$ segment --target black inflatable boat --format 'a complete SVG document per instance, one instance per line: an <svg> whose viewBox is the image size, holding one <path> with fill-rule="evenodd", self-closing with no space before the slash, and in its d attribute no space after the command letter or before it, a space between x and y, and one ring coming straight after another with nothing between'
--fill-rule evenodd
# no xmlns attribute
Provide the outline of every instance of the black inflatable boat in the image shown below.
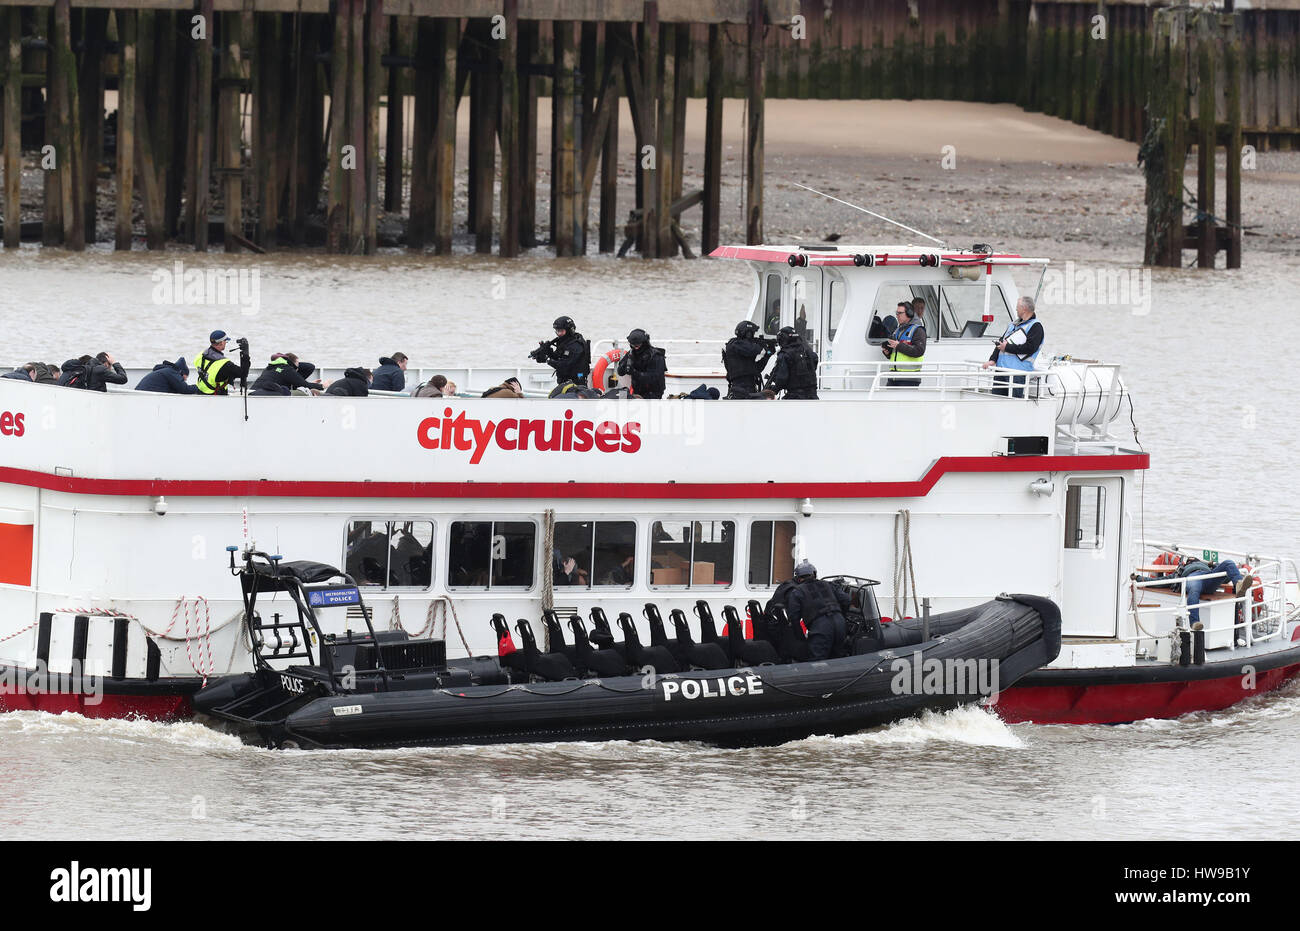
<svg viewBox="0 0 1300 931"><path fill-rule="evenodd" d="M365 632L325 635L315 613L321 608L362 605L356 583L334 567L248 552L237 569L232 548L231 569L240 579L255 671L215 680L193 698L196 713L234 726L245 739L273 747L364 748L527 742L621 740L693 740L728 746L772 744L814 735L843 735L926 711L947 709L988 696L1055 658L1060 646L1060 613L1053 601L1030 595L1003 595L976 607L918 619L881 624L870 580L846 577L827 579L853 593L847 657L808 662L800 625L789 625L781 611L749 602L757 639L747 639L738 609L724 607L727 635L719 638L708 602L696 602L697 637L680 609L669 612L678 637L669 640L656 605L645 605L652 641L643 646L629 614L619 615L620 643L600 607L591 609L592 632L577 614L567 618L572 637L566 642L558 616L545 615L547 653L538 648L530 623L517 621L522 647L504 655L448 660L442 639L410 639L404 631L374 631L364 605ZM284 592L296 608L297 618L263 620L256 609L259 594ZM504 616L491 621L505 644L513 645Z"/></svg>

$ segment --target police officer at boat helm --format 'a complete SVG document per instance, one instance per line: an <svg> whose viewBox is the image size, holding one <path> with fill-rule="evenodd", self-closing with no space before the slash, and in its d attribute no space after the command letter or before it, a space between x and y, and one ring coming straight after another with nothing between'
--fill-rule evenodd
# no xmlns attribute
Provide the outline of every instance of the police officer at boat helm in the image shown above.
<svg viewBox="0 0 1300 931"><path fill-rule="evenodd" d="M630 375L633 393L638 398L661 399L665 391L666 355L664 349L651 346L648 334L643 329L632 329L627 338L631 349L620 358L617 369L618 375Z"/></svg>
<svg viewBox="0 0 1300 931"><path fill-rule="evenodd" d="M793 327L785 326L778 332L777 341L780 346L772 372L768 377L766 387L778 391L784 390L784 399L817 399L817 376L818 356L804 341Z"/></svg>
<svg viewBox="0 0 1300 931"><path fill-rule="evenodd" d="M994 367L1025 371L1032 371L1043 342L1044 332L1042 324L1036 316L1034 299L1023 295L1016 304L1017 319L1010 324L1001 339L996 344L991 356L982 366L986 369ZM1027 375L997 375L994 380L996 385L991 393L1005 396L1024 397ZM1008 382L1016 384L1014 389L1008 389Z"/></svg>
<svg viewBox="0 0 1300 931"><path fill-rule="evenodd" d="M553 367L558 384L571 383L585 385L590 371L590 344L576 329L573 319L567 316L561 316L554 321L555 338L548 341L540 341L537 349L529 353L529 358Z"/></svg>
<svg viewBox="0 0 1300 931"><path fill-rule="evenodd" d="M224 355L230 339L223 330L215 330L210 335L210 346L194 358L197 385L200 394L211 395L225 395L229 386L236 381L246 384L250 365L248 339L241 337L236 341L240 351L240 362L238 366Z"/></svg>
<svg viewBox="0 0 1300 931"><path fill-rule="evenodd" d="M894 372L919 372L924 358L926 343L926 332L920 316L924 306L904 301L898 304L895 312L897 324L892 337L882 343L882 352L893 364L890 370ZM885 383L891 387L918 387L921 382L921 378L889 378Z"/></svg>
<svg viewBox="0 0 1300 931"><path fill-rule="evenodd" d="M728 386L727 399L748 399L760 396L762 374L769 360L776 350L776 341L759 336L759 326L752 321L743 319L735 328L735 336L726 343L722 351L722 361L725 367Z"/></svg>
<svg viewBox="0 0 1300 931"><path fill-rule="evenodd" d="M803 621L808 631L807 640L811 661L846 655L847 623L844 613L851 607L851 596L847 590L816 578L816 568L804 559L795 567L794 576L795 587L789 592L785 602L787 617L792 625Z"/></svg>

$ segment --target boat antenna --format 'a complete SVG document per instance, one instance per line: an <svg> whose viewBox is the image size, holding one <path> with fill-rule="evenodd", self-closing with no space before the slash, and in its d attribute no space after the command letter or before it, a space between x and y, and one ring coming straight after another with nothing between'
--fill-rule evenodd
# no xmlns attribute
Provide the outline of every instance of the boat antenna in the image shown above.
<svg viewBox="0 0 1300 931"><path fill-rule="evenodd" d="M878 219L883 220L907 231L923 237L942 246L946 246L945 242L937 238L907 226L897 221L859 206L840 199L800 183L791 181L796 186L867 214Z"/></svg>

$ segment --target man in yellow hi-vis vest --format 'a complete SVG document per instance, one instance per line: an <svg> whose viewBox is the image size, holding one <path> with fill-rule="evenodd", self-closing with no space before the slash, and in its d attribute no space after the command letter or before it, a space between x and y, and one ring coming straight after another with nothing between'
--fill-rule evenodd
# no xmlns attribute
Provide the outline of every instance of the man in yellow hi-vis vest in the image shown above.
<svg viewBox="0 0 1300 931"><path fill-rule="evenodd" d="M247 339L241 338L237 340L240 351L240 362L238 366L224 355L229 338L223 330L215 330L210 335L210 346L194 359L194 366L196 373L196 384L200 394L211 395L217 394L225 395L230 384L239 381L246 381L250 365Z"/></svg>
<svg viewBox="0 0 1300 931"><path fill-rule="evenodd" d="M919 372L926 348L926 332L917 310L911 303L904 301L898 303L895 314L897 322L893 337L884 341L881 351L893 364L890 370L896 372ZM918 378L891 378L886 381L888 387L918 387L922 381Z"/></svg>

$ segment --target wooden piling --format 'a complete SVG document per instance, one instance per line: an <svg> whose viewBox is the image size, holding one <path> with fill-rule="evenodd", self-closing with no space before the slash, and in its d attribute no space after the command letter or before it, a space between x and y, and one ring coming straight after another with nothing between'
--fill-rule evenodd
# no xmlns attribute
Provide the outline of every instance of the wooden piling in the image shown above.
<svg viewBox="0 0 1300 931"><path fill-rule="evenodd" d="M552 175L552 197L555 205L552 238L557 257L574 255L576 242L574 226L577 221L576 173L577 149L574 102L576 57L573 35L573 22L561 20L554 23L554 67L553 88L556 144Z"/></svg>
<svg viewBox="0 0 1300 931"><path fill-rule="evenodd" d="M78 74L82 131L82 144L80 162L80 175L83 187L83 214L86 242L97 241L97 207L98 169L102 158L105 114L104 106L105 88L104 63L107 38L108 9L91 7L83 10L82 53Z"/></svg>
<svg viewBox="0 0 1300 931"><path fill-rule="evenodd" d="M658 105L656 153L659 182L656 215L658 222L658 255L669 258L677 253L676 245L671 232L672 217L669 208L673 201L673 179L675 175L675 157L677 149L675 134L677 123L674 107L676 101L677 57L676 24L664 24L660 26L661 72L657 87Z"/></svg>
<svg viewBox="0 0 1300 931"><path fill-rule="evenodd" d="M137 93L136 72L136 33L137 15L135 11L118 9L115 14L120 50L119 62L116 161L117 170L116 186L115 249L129 251L132 245L132 202L134 186L135 132L135 106Z"/></svg>
<svg viewBox="0 0 1300 931"><path fill-rule="evenodd" d="M82 178L82 141L78 84L76 61L72 46L70 0L55 0L53 9L54 29L53 57L55 61L56 91L57 104L55 117L58 128L58 171L64 248L75 251L83 251L85 244L84 209L84 182Z"/></svg>
<svg viewBox="0 0 1300 931"><path fill-rule="evenodd" d="M496 165L496 137L499 108L499 50L486 29L479 36L485 41L480 50L480 70L474 73L472 80L472 92L477 103L477 117L472 117L470 131L474 144L471 149L471 184L474 194L474 203L471 221L475 240L475 252L488 255L492 248L493 214Z"/></svg>
<svg viewBox="0 0 1300 931"><path fill-rule="evenodd" d="M1199 218L1196 224L1197 234L1197 260L1199 268L1213 268L1215 264L1216 240L1216 224L1214 218L1216 199L1216 92L1212 40L1202 33L1198 46L1198 90L1199 98L1198 127L1198 164L1197 201Z"/></svg>
<svg viewBox="0 0 1300 931"><path fill-rule="evenodd" d="M365 73L366 48L365 17L366 0L350 0L349 48L347 82L349 91L348 112L348 139L355 155L355 165L348 176L348 234L346 251L353 254L365 251L367 212L367 196L370 168Z"/></svg>
<svg viewBox="0 0 1300 931"><path fill-rule="evenodd" d="M536 214L538 86L539 80L533 69L537 55L540 36L538 22L521 22L519 24L519 39L517 62L520 86L518 123L519 173L519 201L518 218L521 247L532 247L538 244L536 233Z"/></svg>
<svg viewBox="0 0 1300 931"><path fill-rule="evenodd" d="M499 59L501 63L500 108L499 121L502 162L501 171L499 254L503 257L516 257L520 250L520 156L518 143L519 97L518 56L518 0L504 0L503 10L505 34L500 44Z"/></svg>
<svg viewBox="0 0 1300 931"><path fill-rule="evenodd" d="M402 208L404 130L403 69L395 64L389 68L387 86L386 124L384 166L384 210L390 213L399 213ZM392 56L408 56L412 51L405 37L412 33L412 18L393 16L389 24L389 49Z"/></svg>
<svg viewBox="0 0 1300 931"><path fill-rule="evenodd" d="M327 155L329 178L329 189L326 219L326 238L328 251L335 253L343 251L348 232L348 177L343 164L344 146L349 145L347 116L348 106L347 78L352 20L350 13L351 0L339 0L338 14L334 17L331 50L331 83Z"/></svg>
<svg viewBox="0 0 1300 931"><path fill-rule="evenodd" d="M149 250L164 249L166 244L164 193L159 180L162 176L160 161L157 155L159 149L158 138L165 133L165 127L158 127L161 118L151 112L150 87L156 84L155 27L159 20L156 10L137 10L137 89L135 100L136 173L143 211L146 235L146 245Z"/></svg>
<svg viewBox="0 0 1300 931"><path fill-rule="evenodd" d="M21 186L22 164L21 142L22 78L22 31L21 8L11 6L5 13L8 51L4 103L4 128L3 132L4 152L5 200L4 245L6 250L19 248L21 233Z"/></svg>
<svg viewBox="0 0 1300 931"><path fill-rule="evenodd" d="M441 49L437 79L437 115L434 133L434 144L437 150L435 183L434 187L435 249L439 255L451 254L452 245L453 210L457 95L457 59L460 36L460 25L458 19L444 19L439 22Z"/></svg>
<svg viewBox="0 0 1300 931"><path fill-rule="evenodd" d="M1242 162L1241 64L1241 41L1230 20L1224 30L1224 61L1226 100L1226 177L1225 218L1227 230L1226 268L1241 268L1242 253L1241 200Z"/></svg>
<svg viewBox="0 0 1300 931"><path fill-rule="evenodd" d="M707 256L718 247L720 242L721 166L723 158L722 128L723 102L722 92L724 61L722 27L712 23L709 27L709 44L706 94L704 192L701 253Z"/></svg>
<svg viewBox="0 0 1300 931"><path fill-rule="evenodd" d="M1153 21L1151 56L1152 70L1149 97L1150 120L1159 134L1144 141L1147 214L1145 264L1177 268L1181 266L1184 165L1187 151L1186 136L1187 110L1186 87L1187 52L1186 45L1186 13L1181 10L1156 10Z"/></svg>
<svg viewBox="0 0 1300 931"><path fill-rule="evenodd" d="M763 240L764 127L763 56L764 7L763 0L751 0L748 41L749 83L746 149L746 240L748 244L761 244Z"/></svg>
<svg viewBox="0 0 1300 931"><path fill-rule="evenodd" d="M163 77L153 82L153 96L157 117L153 121L153 150L158 163L159 196L162 206L161 217L156 221L160 228L155 235L159 238L154 248L162 248L164 239L177 231L182 206L187 134L178 133L177 128L188 123L185 105L190 68L185 64L185 55L178 61L177 48L178 13L164 10L156 13L154 55L157 74Z"/></svg>
<svg viewBox="0 0 1300 931"><path fill-rule="evenodd" d="M367 0L358 6L359 12L363 7L365 16L364 72L365 122L364 126L366 155L365 200L362 229L364 254L373 255L377 250L378 243L380 127L379 120L381 89L384 84L382 57L386 38L381 0Z"/></svg>
<svg viewBox="0 0 1300 931"><path fill-rule="evenodd" d="M221 70L219 86L220 111L219 126L219 146L224 206L223 248L228 253L240 251L239 240L243 239L242 222L242 156L240 94L242 83L241 54L241 13L228 13L223 15L222 28Z"/></svg>
<svg viewBox="0 0 1300 931"><path fill-rule="evenodd" d="M637 206L641 209L640 244L642 258L656 258L660 256L659 225L658 215L660 199L661 173L659 169L657 118L654 102L659 84L659 39L658 0L646 0L640 38L640 82L636 102L641 115L636 152L641 180L641 199Z"/></svg>
<svg viewBox="0 0 1300 931"><path fill-rule="evenodd" d="M607 69L612 86L612 98L602 144L599 216L599 251L603 253L614 252L617 247L619 221L617 208L619 117L619 69L616 64ZM606 61L622 56L607 39L605 49Z"/></svg>
<svg viewBox="0 0 1300 931"><path fill-rule="evenodd" d="M580 209L586 214L595 178L597 161L602 162L602 179L600 213L600 251L613 251L616 221L614 204L609 202L611 198L616 198L616 162L617 140L613 139L613 154L611 154L610 126L616 133L619 101L617 77L622 54L617 42L609 42L607 31L602 72L597 91L593 94L594 108L584 125L584 138L580 162ZM584 228L583 238L585 246L586 232Z"/></svg>
<svg viewBox="0 0 1300 931"><path fill-rule="evenodd" d="M434 141L434 131L437 116L435 90L441 58L441 41L438 22L422 16L416 26L416 44L417 60L412 87L413 97L412 145L410 177L409 218L407 232L408 249L422 250L434 229L434 188L436 156Z"/></svg>

